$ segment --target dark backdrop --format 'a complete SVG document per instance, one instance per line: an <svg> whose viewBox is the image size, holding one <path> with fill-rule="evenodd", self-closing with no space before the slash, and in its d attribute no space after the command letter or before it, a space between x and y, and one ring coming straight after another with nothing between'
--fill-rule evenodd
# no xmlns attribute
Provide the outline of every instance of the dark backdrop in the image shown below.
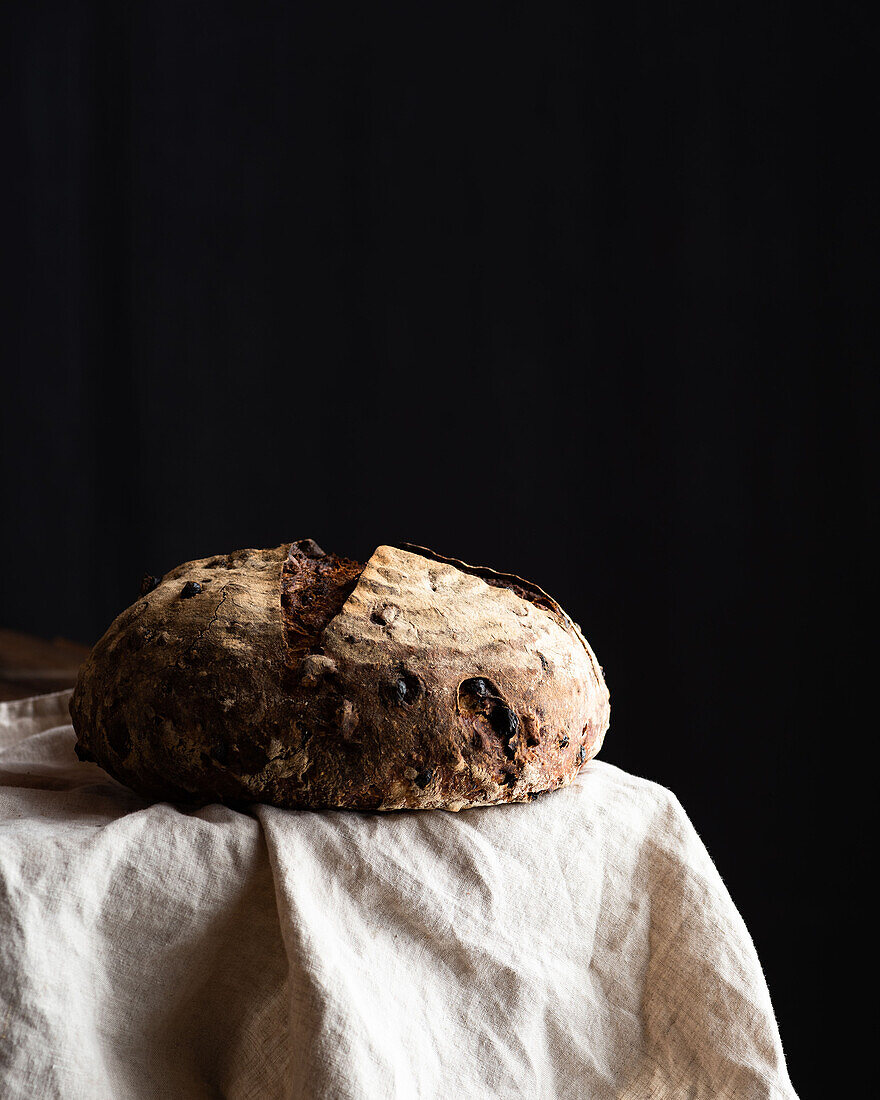
<svg viewBox="0 0 880 1100"><path fill-rule="evenodd" d="M833 863L823 802L828 747L839 737L856 653L847 633L851 578L868 556L847 533L853 491L863 493L871 379L856 310L872 294L848 265L872 192L858 169L842 178L830 166L870 141L856 112L869 64L857 8L818 18L804 5L701 4L672 18L667 5L475 4L460 18L442 4L202 4L155 0L147 4L34 2L11 7L4 252L8 261L2 418L0 624L90 642L136 594L140 576L212 552L312 536L329 548L363 558L381 541L410 540L537 580L581 622L607 673L614 717L602 758L673 788L696 824L752 932L769 981L796 1087L814 1078L830 1019L816 989L859 898L830 920Z"/></svg>

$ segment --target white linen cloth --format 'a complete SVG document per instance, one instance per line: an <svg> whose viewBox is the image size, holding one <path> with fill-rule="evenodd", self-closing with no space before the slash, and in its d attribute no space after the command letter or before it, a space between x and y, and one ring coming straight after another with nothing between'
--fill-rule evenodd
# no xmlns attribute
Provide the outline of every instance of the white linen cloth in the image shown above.
<svg viewBox="0 0 880 1100"><path fill-rule="evenodd" d="M74 755L65 692L0 705L0 1095L6 1100L224 1097L297 1100L435 1100L723 1098L794 1098L765 981L750 936L705 848L673 793L603 762L590 762L573 786L525 805L391 814L286 811L256 804L248 814L217 805L189 811L164 802L151 804Z"/></svg>

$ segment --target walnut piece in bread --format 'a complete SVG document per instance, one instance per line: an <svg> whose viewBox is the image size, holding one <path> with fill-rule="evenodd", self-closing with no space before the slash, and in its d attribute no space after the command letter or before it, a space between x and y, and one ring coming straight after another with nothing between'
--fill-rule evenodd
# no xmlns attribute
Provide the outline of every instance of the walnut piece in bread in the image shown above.
<svg viewBox="0 0 880 1100"><path fill-rule="evenodd" d="M448 809L526 801L568 783L600 747L609 723L609 698L602 671L578 627L544 591L522 578L468 565L418 546L380 546L365 564L326 553L309 538L267 550L243 550L184 564L142 588L143 595L112 623L81 671L70 705L80 759L97 762L115 778L147 797L187 802L266 803L297 809L345 808L359 810Z"/></svg>

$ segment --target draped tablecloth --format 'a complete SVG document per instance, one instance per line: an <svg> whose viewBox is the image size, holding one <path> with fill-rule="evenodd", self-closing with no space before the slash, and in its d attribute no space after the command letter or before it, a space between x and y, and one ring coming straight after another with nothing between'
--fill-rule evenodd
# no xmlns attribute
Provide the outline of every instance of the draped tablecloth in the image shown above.
<svg viewBox="0 0 880 1100"><path fill-rule="evenodd" d="M243 813L215 804L196 810L146 801L74 755L65 692L0 705L0 1095L6 1100L224 1097L305 1100L451 1100L523 1098L774 1098L794 1098L764 977L752 941L707 851L672 792L605 763L591 761L571 787L524 805L387 814L288 811L258 804Z"/></svg>

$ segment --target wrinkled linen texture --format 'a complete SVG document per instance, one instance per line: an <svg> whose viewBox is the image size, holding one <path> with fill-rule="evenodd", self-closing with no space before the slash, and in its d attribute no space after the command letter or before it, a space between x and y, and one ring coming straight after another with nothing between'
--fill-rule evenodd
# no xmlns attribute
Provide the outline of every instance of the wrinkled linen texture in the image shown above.
<svg viewBox="0 0 880 1100"><path fill-rule="evenodd" d="M634 1098L793 1098L777 1026L755 947L716 869L677 799L666 789L601 762L590 762L573 786L525 805L387 814L288 811L255 804L247 814L214 804L197 810L144 800L74 755L66 692L0 704L0 1094L5 1100L223 1097L298 1100L459 1100L463 1098Z"/></svg>

